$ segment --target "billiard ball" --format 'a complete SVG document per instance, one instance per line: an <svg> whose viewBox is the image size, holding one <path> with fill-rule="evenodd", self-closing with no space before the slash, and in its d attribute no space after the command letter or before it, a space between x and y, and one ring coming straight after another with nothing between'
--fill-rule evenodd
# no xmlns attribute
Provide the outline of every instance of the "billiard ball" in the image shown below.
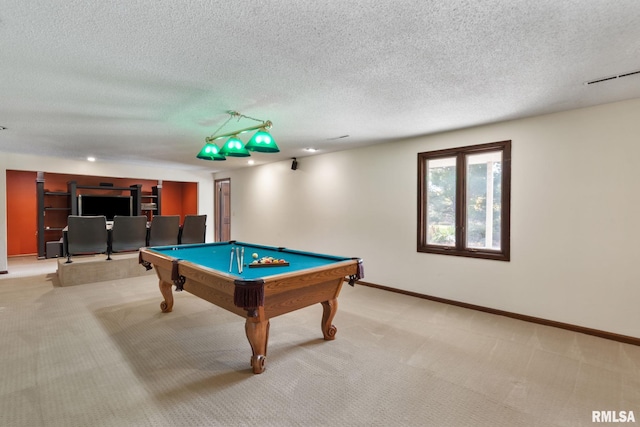
<svg viewBox="0 0 640 427"><path fill-rule="evenodd" d="M252 256L253 259L257 259L258 258L258 254L257 253L253 253Z"/></svg>

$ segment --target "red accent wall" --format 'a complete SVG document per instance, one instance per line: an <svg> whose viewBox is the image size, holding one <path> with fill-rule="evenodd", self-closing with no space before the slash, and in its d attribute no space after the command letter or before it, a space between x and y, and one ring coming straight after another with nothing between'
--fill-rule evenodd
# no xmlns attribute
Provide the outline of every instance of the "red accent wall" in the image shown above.
<svg viewBox="0 0 640 427"><path fill-rule="evenodd" d="M184 220L184 216L190 214L197 214L197 183L179 182L171 182L163 181L162 192L162 215L179 215L181 218L180 223L182 224Z"/></svg>
<svg viewBox="0 0 640 427"><path fill-rule="evenodd" d="M190 214L194 215L198 213L198 204L197 187L197 183L183 183L183 187L182 208L184 215Z"/></svg>
<svg viewBox="0 0 640 427"><path fill-rule="evenodd" d="M36 172L14 171L6 170L7 226L7 248L8 256L31 254L37 254L37 221Z"/></svg>

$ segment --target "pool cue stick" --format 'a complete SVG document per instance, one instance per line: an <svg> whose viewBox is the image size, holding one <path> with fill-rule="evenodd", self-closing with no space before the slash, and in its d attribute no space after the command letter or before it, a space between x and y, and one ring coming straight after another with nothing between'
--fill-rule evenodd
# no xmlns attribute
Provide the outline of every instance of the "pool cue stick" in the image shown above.
<svg viewBox="0 0 640 427"><path fill-rule="evenodd" d="M244 264L244 252L245 248L243 246L241 249L241 256L240 269L240 273L242 273Z"/></svg>
<svg viewBox="0 0 640 427"><path fill-rule="evenodd" d="M232 272L233 262L234 249L235 248L231 247L230 260L229 272Z"/></svg>
<svg viewBox="0 0 640 427"><path fill-rule="evenodd" d="M240 248L236 247L236 260L238 268L238 272L241 273L240 255Z"/></svg>

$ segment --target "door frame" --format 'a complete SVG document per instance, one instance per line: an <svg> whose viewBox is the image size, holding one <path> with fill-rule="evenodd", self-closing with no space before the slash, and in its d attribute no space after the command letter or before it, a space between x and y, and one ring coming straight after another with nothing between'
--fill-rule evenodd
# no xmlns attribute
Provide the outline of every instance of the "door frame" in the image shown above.
<svg viewBox="0 0 640 427"><path fill-rule="evenodd" d="M231 185L230 178L224 178L222 179L214 180L214 213L215 219L214 224L214 241L218 242L225 240L230 240L231 224L231 208L230 210ZM222 190L226 184L228 190L225 195ZM225 210L229 214L225 219ZM229 209L225 209L226 206Z"/></svg>

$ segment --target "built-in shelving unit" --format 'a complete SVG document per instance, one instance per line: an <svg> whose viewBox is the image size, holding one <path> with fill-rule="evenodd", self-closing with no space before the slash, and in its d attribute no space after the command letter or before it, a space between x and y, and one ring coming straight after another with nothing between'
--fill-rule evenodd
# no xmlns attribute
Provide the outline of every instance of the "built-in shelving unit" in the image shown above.
<svg viewBox="0 0 640 427"><path fill-rule="evenodd" d="M59 241L62 237L63 229L67 224L67 217L71 214L70 201L70 192L46 191L44 187L44 174L39 172L36 179L38 214L38 258L44 258L46 254L45 247L45 242L50 241Z"/></svg>
<svg viewBox="0 0 640 427"><path fill-rule="evenodd" d="M140 208L143 215L147 215L149 221L154 215L158 215L161 210L161 201L162 183L152 187L152 194L141 194L141 204Z"/></svg>
<svg viewBox="0 0 640 427"><path fill-rule="evenodd" d="M67 186L67 191L49 191L45 189L44 172L38 172L36 181L38 214L38 234L37 239L38 255L40 259L47 257L47 242L57 242L63 237L63 230L67 225L67 219L69 215L78 215L78 195L85 194L95 194L105 191L121 193L128 193L132 199L132 215L146 215L150 221L154 215L158 215L161 211L161 197L162 185L160 180L158 185L152 187L152 192L143 194L141 184L137 184L126 187L118 187L110 185L80 185L75 181L68 181Z"/></svg>

